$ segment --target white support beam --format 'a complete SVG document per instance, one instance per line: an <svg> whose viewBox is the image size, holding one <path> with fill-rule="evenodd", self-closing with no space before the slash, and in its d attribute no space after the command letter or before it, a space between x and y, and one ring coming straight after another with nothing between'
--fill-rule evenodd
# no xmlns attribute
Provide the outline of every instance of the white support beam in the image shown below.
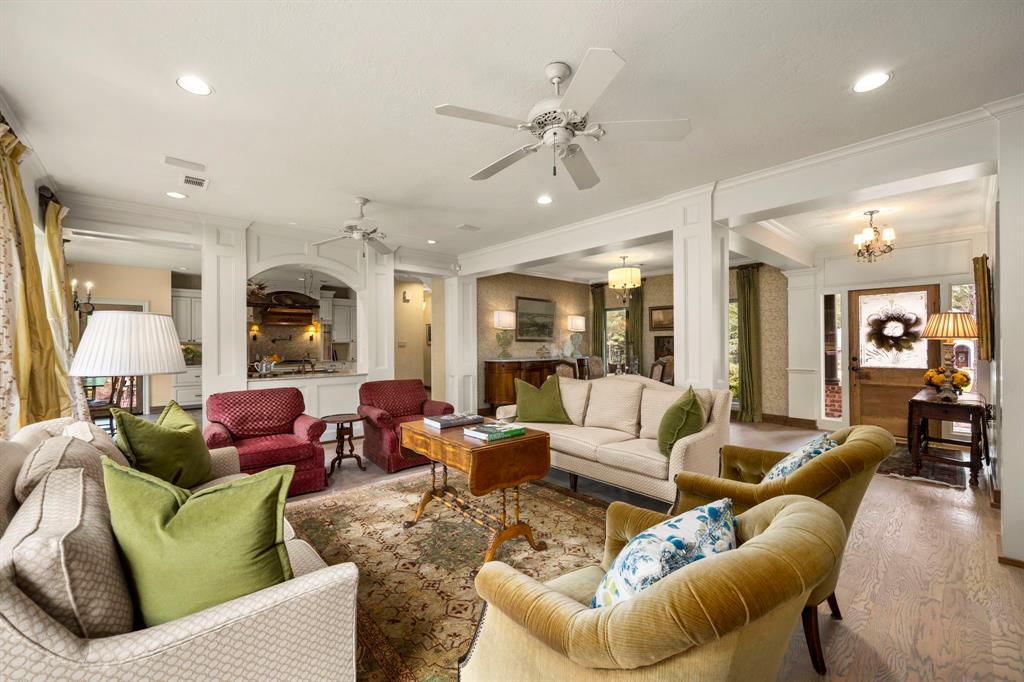
<svg viewBox="0 0 1024 682"><path fill-rule="evenodd" d="M367 379L371 381L393 379L395 367L395 346L394 335L395 321L394 298L394 259L392 255L383 255L369 250L365 259L367 271L366 290L359 298L360 304L357 308L357 351L360 356L358 365L361 369L366 361Z"/></svg>
<svg viewBox="0 0 1024 682"><path fill-rule="evenodd" d="M457 412L476 412L478 407L477 350L477 278L472 276L446 277L444 297L445 335L445 369L446 373L445 388L446 401L454 405Z"/></svg>
<svg viewBox="0 0 1024 682"><path fill-rule="evenodd" d="M820 412L822 389L820 378L823 368L821 307L818 302L818 271L815 267L806 269L783 271L788 280L788 363L787 367L789 404L788 417L817 421Z"/></svg>
<svg viewBox="0 0 1024 682"><path fill-rule="evenodd" d="M766 263L781 270L796 269L814 266L814 249L807 241L775 221L764 221L734 228L730 233L730 250L756 261Z"/></svg>

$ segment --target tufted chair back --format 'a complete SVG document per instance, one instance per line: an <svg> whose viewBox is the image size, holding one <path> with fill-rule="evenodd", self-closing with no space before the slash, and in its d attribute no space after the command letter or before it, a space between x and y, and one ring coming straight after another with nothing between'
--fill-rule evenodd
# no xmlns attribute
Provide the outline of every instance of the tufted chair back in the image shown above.
<svg viewBox="0 0 1024 682"><path fill-rule="evenodd" d="M228 392L211 395L207 402L207 420L222 424L236 439L291 433L295 421L305 410L302 393L296 387L279 388Z"/></svg>
<svg viewBox="0 0 1024 682"><path fill-rule="evenodd" d="M388 413L393 417L401 417L423 413L423 403L429 398L421 379L409 379L407 380L391 380L367 382L361 385L359 391L360 404L378 408Z"/></svg>

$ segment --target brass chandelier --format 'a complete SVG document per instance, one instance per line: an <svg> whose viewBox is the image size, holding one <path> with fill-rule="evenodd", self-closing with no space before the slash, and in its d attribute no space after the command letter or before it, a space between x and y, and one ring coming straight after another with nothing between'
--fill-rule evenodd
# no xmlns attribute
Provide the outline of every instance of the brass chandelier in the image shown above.
<svg viewBox="0 0 1024 682"><path fill-rule="evenodd" d="M854 236L853 242L857 249L856 253L858 261L871 263L894 250L894 244L896 236L893 228L887 227L881 232L873 223L873 216L881 211L876 209L863 212L869 219L869 226Z"/></svg>

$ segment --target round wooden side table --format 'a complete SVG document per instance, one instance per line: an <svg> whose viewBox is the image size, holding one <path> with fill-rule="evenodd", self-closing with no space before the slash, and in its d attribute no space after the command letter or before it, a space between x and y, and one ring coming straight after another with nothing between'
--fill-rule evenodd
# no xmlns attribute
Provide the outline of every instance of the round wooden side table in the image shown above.
<svg viewBox="0 0 1024 682"><path fill-rule="evenodd" d="M360 456L354 453L354 426L356 422L362 421L363 417L354 413L345 413L322 417L321 419L328 424L336 424L337 438L336 455L331 461L328 476L333 474L336 466L340 469L343 458L354 458L360 470L365 471L365 467ZM347 439L348 453L343 451Z"/></svg>

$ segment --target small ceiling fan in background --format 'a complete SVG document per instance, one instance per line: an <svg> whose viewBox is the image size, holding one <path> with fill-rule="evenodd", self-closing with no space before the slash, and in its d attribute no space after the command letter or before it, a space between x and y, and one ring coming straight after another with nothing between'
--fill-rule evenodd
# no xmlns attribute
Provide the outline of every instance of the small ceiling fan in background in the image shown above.
<svg viewBox="0 0 1024 682"><path fill-rule="evenodd" d="M350 239L361 242L363 246L363 257L365 258L367 244L378 253L385 255L391 254L395 251L382 242L387 236L376 223L366 218L364 214L364 207L369 203L369 199L362 197L355 197L359 210L358 217L347 220L339 230L339 235L313 243L312 246L318 246L344 239Z"/></svg>
<svg viewBox="0 0 1024 682"><path fill-rule="evenodd" d="M589 121L589 111L626 63L613 49L590 47L565 93L561 95L561 85L572 73L571 67L563 62L552 62L545 67L545 76L555 87L555 96L541 100L531 109L525 121L442 103L434 108L437 114L517 129L529 133L539 140L514 151L470 176L474 180L487 179L545 146L552 147L553 175L557 173L556 158L560 160L580 190L588 189L599 183L600 179L576 138L585 138L597 142L609 135L612 141L624 142L645 141L681 141L691 130L689 119L626 121L598 123Z"/></svg>

